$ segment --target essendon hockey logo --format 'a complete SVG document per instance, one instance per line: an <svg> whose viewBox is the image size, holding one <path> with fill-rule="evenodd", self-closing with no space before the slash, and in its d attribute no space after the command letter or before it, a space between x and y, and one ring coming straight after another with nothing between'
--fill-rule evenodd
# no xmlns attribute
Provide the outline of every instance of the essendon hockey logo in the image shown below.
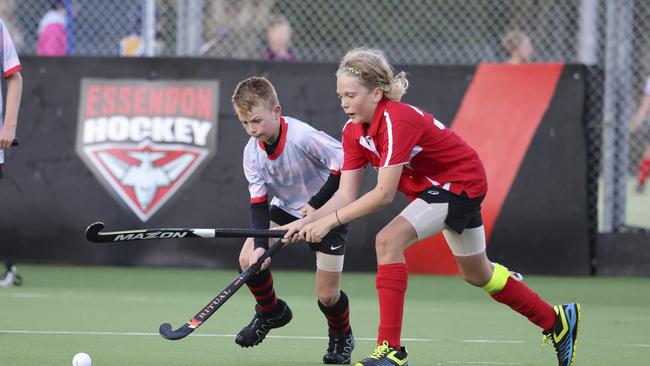
<svg viewBox="0 0 650 366"><path fill-rule="evenodd" d="M216 150L218 81L159 81L96 79L83 79L82 83L76 149L78 154L107 190L144 222L157 212L192 176L199 168L205 166Z"/></svg>

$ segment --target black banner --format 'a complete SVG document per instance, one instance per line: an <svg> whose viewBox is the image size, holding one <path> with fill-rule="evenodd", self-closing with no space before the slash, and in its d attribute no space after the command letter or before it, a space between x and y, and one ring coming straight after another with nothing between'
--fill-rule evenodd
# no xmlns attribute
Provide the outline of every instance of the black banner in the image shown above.
<svg viewBox="0 0 650 366"><path fill-rule="evenodd" d="M230 97L238 81L253 75L266 75L276 86L284 114L299 118L339 139L346 118L336 97L335 64L279 63L190 59L118 58L50 58L24 57L24 91L18 131L21 146L9 152L0 186L0 257L26 262L49 263L106 264L236 268L242 239L163 240L114 244L87 243L82 234L87 225L98 220L106 223L106 231L162 227L247 227L249 198L240 160L247 137L231 107ZM585 174L584 143L581 118L584 94L571 89L556 95L524 161L488 246L498 260L524 273L586 273L588 243L585 195ZM474 66L405 66L412 84L403 100L433 113L442 123L451 123L473 76ZM146 167L157 174L182 154L169 152L169 144L183 151L201 148L208 150L200 168L170 197L147 216L156 198L137 199L136 184L119 186L136 207L130 207L108 180L124 182L129 167L149 162ZM379 229L402 210L407 201L400 196L390 208L351 224L345 270L376 270L374 239ZM295 244L272 259L276 268L315 269L315 258L306 245ZM554 196L553 202L567 202L566 208L544 203L540 192ZM108 178L88 163L90 153L109 174ZM562 78L584 72L580 66L567 66ZM563 129L559 139L548 139L550 128ZM364 189L374 186L376 172L369 172ZM556 185L559 177L571 184L569 189ZM204 120L211 123L210 131L200 130ZM542 175L534 166L547 163ZM165 118L173 119L179 125L166 125ZM200 94L202 90L214 93L211 97ZM212 100L209 107L198 100ZM168 145L153 146L153 140ZM182 89L189 87L185 99ZM146 140L151 146L140 146ZM569 255L557 257L563 251Z"/></svg>

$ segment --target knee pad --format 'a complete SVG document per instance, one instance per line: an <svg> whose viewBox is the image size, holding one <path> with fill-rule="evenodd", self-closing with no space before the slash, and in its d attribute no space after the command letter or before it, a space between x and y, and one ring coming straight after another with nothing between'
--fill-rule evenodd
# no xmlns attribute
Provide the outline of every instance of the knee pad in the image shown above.
<svg viewBox="0 0 650 366"><path fill-rule="evenodd" d="M458 234L452 230L444 230L443 233L449 247L454 255L462 257L476 255L486 250L486 242L484 228L485 227L481 226L476 228L470 228L463 230L463 234Z"/></svg>
<svg viewBox="0 0 650 366"><path fill-rule="evenodd" d="M344 263L344 255L335 255L327 254L320 252L316 252L316 267L322 271L333 272L342 272Z"/></svg>

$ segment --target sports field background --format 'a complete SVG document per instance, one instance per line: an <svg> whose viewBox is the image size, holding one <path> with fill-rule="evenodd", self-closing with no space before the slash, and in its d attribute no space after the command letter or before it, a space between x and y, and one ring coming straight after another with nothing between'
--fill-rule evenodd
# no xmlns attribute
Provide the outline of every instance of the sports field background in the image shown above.
<svg viewBox="0 0 650 366"><path fill-rule="evenodd" d="M630 178L627 185L627 194L626 221L627 225L637 227L644 228L650 230L650 189L646 189L643 193L636 192L636 179Z"/></svg>
<svg viewBox="0 0 650 366"><path fill-rule="evenodd" d="M326 346L326 323L316 305L313 272L274 272L277 293L290 304L295 318L286 327L272 331L267 339L257 347L242 349L234 343L234 334L251 320L253 305L252 297L244 287L192 335L179 341L164 340L156 333L160 324L167 321L177 328L197 312L235 277L235 271L102 267L22 265L18 268L26 283L21 287L0 289L0 365L70 365L72 357L77 351L90 353L94 366L112 365L319 365ZM541 348L541 332L522 317L490 299L485 293L466 284L460 278L410 275L403 336L409 352L410 365L553 365L557 362L551 345ZM583 305L581 335L578 341L576 365L647 365L650 357L650 280L638 278L582 278L526 276L525 281L552 303L580 301ZM364 358L374 347L378 310L373 274L344 273L342 286L351 299L351 322L358 343L352 359Z"/></svg>
<svg viewBox="0 0 650 366"><path fill-rule="evenodd" d="M635 176L629 176L626 187L627 187L626 196L627 196L626 205L626 223L628 226L650 230L650 189L646 189L644 192L640 193L636 191L637 179ZM602 231L603 215L604 204L603 201L603 185L601 180L599 185L598 204L599 226L599 230Z"/></svg>

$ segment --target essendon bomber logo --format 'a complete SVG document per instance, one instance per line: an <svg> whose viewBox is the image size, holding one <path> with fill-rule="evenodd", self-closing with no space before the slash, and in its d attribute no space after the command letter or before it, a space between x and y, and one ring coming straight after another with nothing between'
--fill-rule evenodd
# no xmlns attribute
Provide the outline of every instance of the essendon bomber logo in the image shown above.
<svg viewBox="0 0 650 366"><path fill-rule="evenodd" d="M218 81L159 81L99 79L82 79L76 149L78 154L107 190L144 222L157 212L168 201L199 168L204 166L215 153L218 107Z"/></svg>

